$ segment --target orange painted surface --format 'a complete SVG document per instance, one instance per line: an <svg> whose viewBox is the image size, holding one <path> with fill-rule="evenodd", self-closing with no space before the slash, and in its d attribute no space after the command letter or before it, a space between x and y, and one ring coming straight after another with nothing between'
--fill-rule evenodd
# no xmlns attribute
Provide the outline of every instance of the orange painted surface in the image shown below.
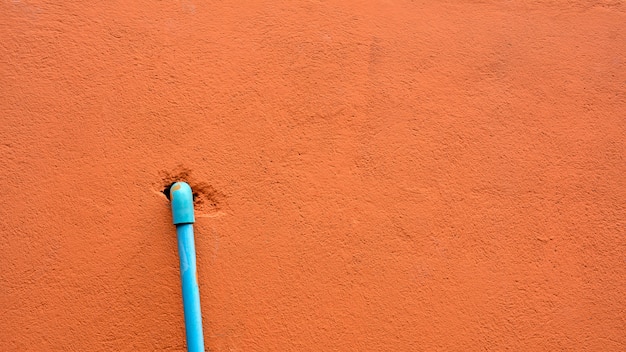
<svg viewBox="0 0 626 352"><path fill-rule="evenodd" d="M108 1L100 2L0 1L0 144L2 192L0 258L0 351L183 351L185 346L176 243L168 202L160 191L174 179L188 180L197 194L196 238L206 343L211 351L620 351L626 350L626 9L625 1L332 1L276 2Z"/></svg>

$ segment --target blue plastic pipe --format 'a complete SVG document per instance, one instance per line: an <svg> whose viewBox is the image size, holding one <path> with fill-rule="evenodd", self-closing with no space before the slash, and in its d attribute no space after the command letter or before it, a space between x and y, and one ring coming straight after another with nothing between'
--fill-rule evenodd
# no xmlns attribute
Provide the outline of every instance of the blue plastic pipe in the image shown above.
<svg viewBox="0 0 626 352"><path fill-rule="evenodd" d="M184 182L176 182L170 189L170 196L173 218L173 222L176 226L177 232L178 248L180 260L180 267L182 286L182 293L184 313L187 347L187 351L192 352L204 352L204 344L199 289L197 279L196 254L194 240L193 224L195 221L194 215L192 190L188 184Z"/></svg>

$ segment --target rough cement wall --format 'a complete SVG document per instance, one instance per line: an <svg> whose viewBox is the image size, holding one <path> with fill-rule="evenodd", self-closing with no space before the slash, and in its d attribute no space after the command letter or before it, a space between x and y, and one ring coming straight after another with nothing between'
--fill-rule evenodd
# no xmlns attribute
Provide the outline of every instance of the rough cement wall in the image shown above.
<svg viewBox="0 0 626 352"><path fill-rule="evenodd" d="M626 4L622 1L307 1L297 2L101 1L0 1L0 177L2 181L0 219L0 351L180 351L185 348L175 236L166 199L160 191L174 178L187 179L198 192L197 250L206 339L210 351L575 351L624 351L626 347Z"/></svg>

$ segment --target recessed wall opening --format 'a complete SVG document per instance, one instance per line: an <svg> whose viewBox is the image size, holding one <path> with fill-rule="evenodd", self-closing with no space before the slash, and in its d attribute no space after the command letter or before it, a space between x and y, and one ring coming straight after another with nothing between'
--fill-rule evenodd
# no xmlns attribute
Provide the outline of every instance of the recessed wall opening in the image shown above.
<svg viewBox="0 0 626 352"><path fill-rule="evenodd" d="M171 187L176 183L174 182L172 182L161 191L167 198L169 201L170 199L170 191ZM194 197L195 199L195 195L194 193Z"/></svg>

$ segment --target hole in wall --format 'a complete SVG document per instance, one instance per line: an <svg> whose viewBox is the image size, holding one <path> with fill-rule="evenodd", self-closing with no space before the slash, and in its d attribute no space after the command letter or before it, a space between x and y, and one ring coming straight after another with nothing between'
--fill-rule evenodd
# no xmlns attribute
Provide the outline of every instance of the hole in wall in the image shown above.
<svg viewBox="0 0 626 352"><path fill-rule="evenodd" d="M172 171L161 171L161 179L158 186L160 192L164 194L170 200L170 189L174 183L181 181L187 182L192 189L193 200L195 210L198 215L213 215L220 212L224 208L226 198L225 194L219 191L210 184L195 177L190 169L180 166Z"/></svg>
<svg viewBox="0 0 626 352"><path fill-rule="evenodd" d="M161 192L165 195L168 200L172 200L170 198L170 191L171 187L176 183L174 182L172 182L164 188Z"/></svg>

